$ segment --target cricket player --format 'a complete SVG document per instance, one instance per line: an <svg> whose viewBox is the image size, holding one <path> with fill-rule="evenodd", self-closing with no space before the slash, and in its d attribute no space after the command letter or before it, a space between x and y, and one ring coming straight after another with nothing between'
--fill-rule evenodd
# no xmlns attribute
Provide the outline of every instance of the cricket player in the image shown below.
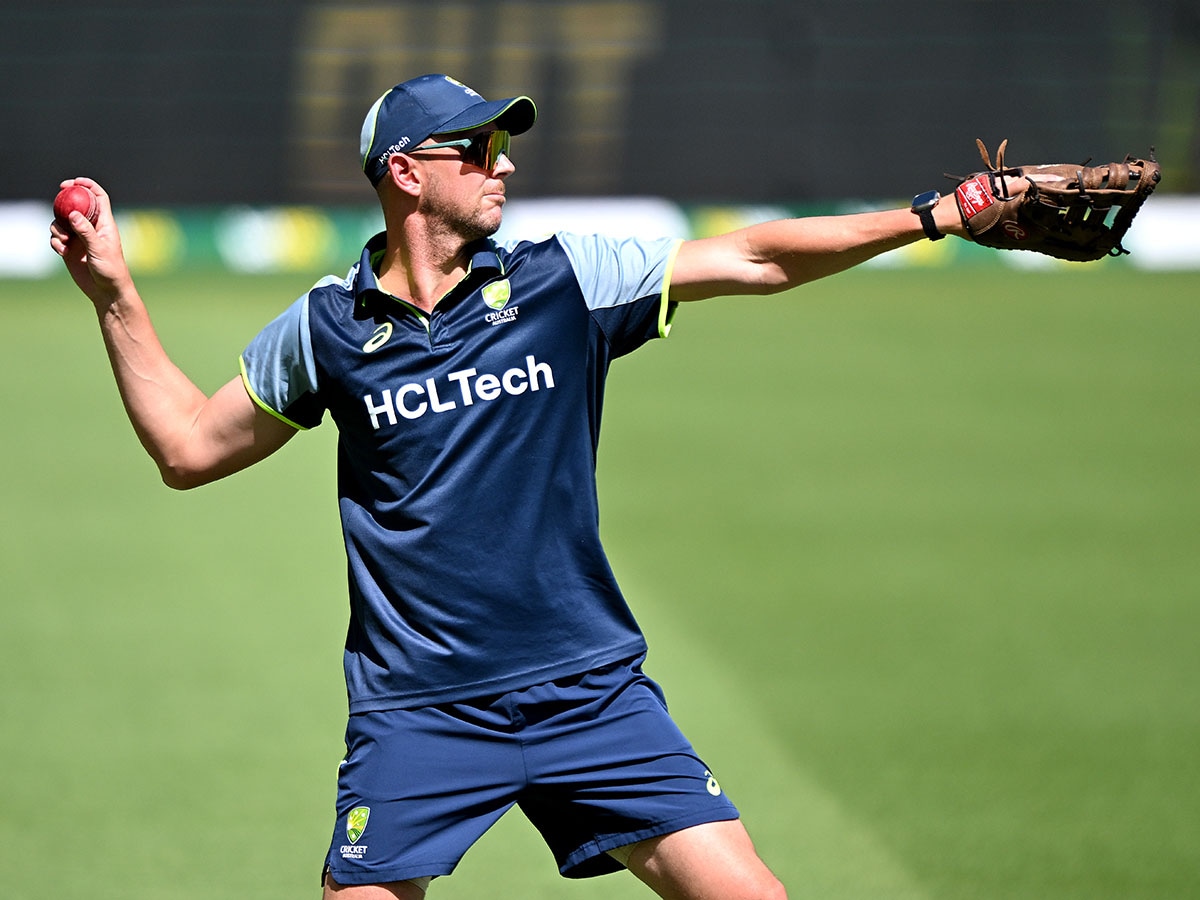
<svg viewBox="0 0 1200 900"><path fill-rule="evenodd" d="M513 172L510 139L535 125L535 104L526 96L490 101L445 75L425 75L388 89L368 112L361 133L361 167L380 198L385 230L370 240L345 277L325 277L262 329L241 354L240 372L209 398L167 358L124 260L108 194L90 178L73 179L97 195L100 212L95 227L80 213L51 226L51 244L96 310L118 388L138 437L171 488L190 489L251 466L329 416L338 427L338 494L348 562L350 617L343 659L350 709L332 838L321 876L326 899L420 898L436 877L449 875L470 845L515 803L542 833L565 877L588 877L626 868L663 898L783 898L784 888L760 859L721 784L668 716L661 689L641 671L647 645L609 567L599 540L595 464L606 373L612 361L669 332L678 305L719 296L779 293L917 240L964 233L955 201L862 214L777 221L702 240L640 240L560 234L538 241L495 242ZM722 148L698 148L697 169L722 163Z"/></svg>

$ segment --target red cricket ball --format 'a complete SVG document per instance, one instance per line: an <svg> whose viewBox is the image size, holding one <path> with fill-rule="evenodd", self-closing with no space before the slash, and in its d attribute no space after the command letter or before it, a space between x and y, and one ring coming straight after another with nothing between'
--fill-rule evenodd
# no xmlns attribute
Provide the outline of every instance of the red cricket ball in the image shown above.
<svg viewBox="0 0 1200 900"><path fill-rule="evenodd" d="M55 198L53 206L55 218L62 224L67 224L69 212L76 211L82 213L94 226L97 222L99 211L96 196L88 189L79 185L72 185L61 190Z"/></svg>

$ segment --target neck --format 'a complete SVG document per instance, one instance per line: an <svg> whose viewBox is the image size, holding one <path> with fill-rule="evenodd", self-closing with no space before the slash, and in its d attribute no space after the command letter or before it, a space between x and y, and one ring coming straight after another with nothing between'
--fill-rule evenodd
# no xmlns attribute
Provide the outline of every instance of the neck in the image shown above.
<svg viewBox="0 0 1200 900"><path fill-rule="evenodd" d="M387 224L387 247L379 265L378 282L382 289L411 303L426 312L431 312L439 300L461 281L466 274L469 258L466 249L469 243L462 236L431 228L417 216L410 216L401 222Z"/></svg>

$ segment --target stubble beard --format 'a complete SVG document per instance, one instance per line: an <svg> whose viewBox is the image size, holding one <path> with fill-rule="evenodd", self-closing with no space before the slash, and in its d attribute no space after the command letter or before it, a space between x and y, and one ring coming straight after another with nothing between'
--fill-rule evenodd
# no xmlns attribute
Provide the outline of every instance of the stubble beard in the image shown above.
<svg viewBox="0 0 1200 900"><path fill-rule="evenodd" d="M431 204L426 211L430 218L439 224L439 229L445 236L459 239L464 245L478 240L491 237L499 230L501 223L501 209L488 210L478 207L468 210L440 204Z"/></svg>

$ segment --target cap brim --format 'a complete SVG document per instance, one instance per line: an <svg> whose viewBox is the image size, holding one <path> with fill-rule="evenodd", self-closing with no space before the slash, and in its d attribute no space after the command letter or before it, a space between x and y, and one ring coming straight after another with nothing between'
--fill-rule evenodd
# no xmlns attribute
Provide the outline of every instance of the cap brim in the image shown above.
<svg viewBox="0 0 1200 900"><path fill-rule="evenodd" d="M535 103L528 97L523 96L504 100L487 102L474 105L441 125L434 134L445 134L469 130L494 123L497 127L514 135L524 133L532 127L536 119L537 113Z"/></svg>

